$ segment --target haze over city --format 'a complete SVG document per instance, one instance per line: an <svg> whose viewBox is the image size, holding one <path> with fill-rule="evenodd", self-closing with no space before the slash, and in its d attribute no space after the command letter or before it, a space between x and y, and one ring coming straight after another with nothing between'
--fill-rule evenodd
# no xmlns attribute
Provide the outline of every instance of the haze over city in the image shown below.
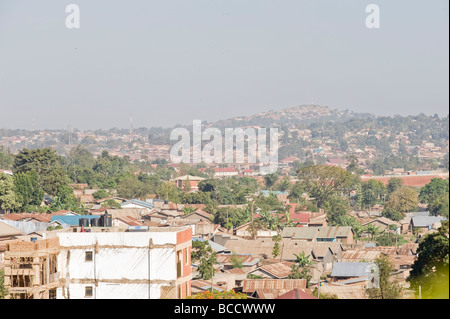
<svg viewBox="0 0 450 319"><path fill-rule="evenodd" d="M194 119L213 121L305 104L317 104L339 109L383 115L448 115L448 1L438 0L429 2L417 1L375 1L380 8L381 28L369 30L365 25L367 1L300 1L294 0L272 1L258 0L244 1L103 1L21 1L3 0L0 5L0 128L47 129L65 129L68 125L80 129L108 129L113 127L126 128L132 112L135 127L169 126L192 123ZM76 3L80 9L80 29L66 28L66 5Z"/></svg>

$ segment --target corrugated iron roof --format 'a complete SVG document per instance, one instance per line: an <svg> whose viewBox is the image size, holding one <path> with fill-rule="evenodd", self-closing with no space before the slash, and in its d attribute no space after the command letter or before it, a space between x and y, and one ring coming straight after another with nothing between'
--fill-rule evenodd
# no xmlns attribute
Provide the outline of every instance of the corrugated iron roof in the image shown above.
<svg viewBox="0 0 450 319"><path fill-rule="evenodd" d="M345 285L329 285L325 286L321 286L319 290L320 293L335 294L338 298L339 299L367 299L363 286Z"/></svg>
<svg viewBox="0 0 450 319"><path fill-rule="evenodd" d="M316 258L325 256L326 251L329 247L334 254L343 249L342 246L339 242L309 242L287 238L283 238L280 244L281 256L277 257L283 260L295 260L296 258L293 254L300 254L303 252L307 255L314 255ZM265 258L271 258L274 245L274 241L270 238L265 239L245 240L247 239L229 240L225 243L226 248L237 254L250 254L253 256L261 256L265 255Z"/></svg>
<svg viewBox="0 0 450 319"><path fill-rule="evenodd" d="M347 250L343 252L341 257L340 262L359 262L364 260L367 261L373 261L377 258L382 254L382 252L378 250L366 250L363 249L359 250Z"/></svg>
<svg viewBox="0 0 450 319"><path fill-rule="evenodd" d="M243 292L250 293L255 291L259 289L269 289L286 290L288 291L296 288L301 289L306 289L306 283L307 283L306 279L247 279L243 281Z"/></svg>
<svg viewBox="0 0 450 319"><path fill-rule="evenodd" d="M334 262L331 277L360 277L367 276L372 268L368 267L374 263L362 262Z"/></svg>
<svg viewBox="0 0 450 319"><path fill-rule="evenodd" d="M277 298L275 299L318 299L317 297L313 296L309 290L305 289L294 289L286 293L282 294Z"/></svg>
<svg viewBox="0 0 450 319"><path fill-rule="evenodd" d="M444 220L445 220L445 218L436 216L413 216L411 220L411 222L413 225L413 227L428 227L435 223L439 223Z"/></svg>
<svg viewBox="0 0 450 319"><path fill-rule="evenodd" d="M24 235L25 233L22 231L5 223L0 221L0 238L3 237L8 237Z"/></svg>
<svg viewBox="0 0 450 319"><path fill-rule="evenodd" d="M316 236L319 230L319 227L285 227L282 232L282 237L286 238L305 239L312 239L316 238Z"/></svg>
<svg viewBox="0 0 450 319"><path fill-rule="evenodd" d="M285 263L281 262L277 263L262 266L257 269L257 270L261 270L268 273L273 276L277 278L285 278L289 276L291 272L291 267Z"/></svg>
<svg viewBox="0 0 450 319"><path fill-rule="evenodd" d="M320 227L318 232L316 236L316 238L332 238L343 237L347 237L348 235L352 230L353 229L349 226L327 226L323 227Z"/></svg>

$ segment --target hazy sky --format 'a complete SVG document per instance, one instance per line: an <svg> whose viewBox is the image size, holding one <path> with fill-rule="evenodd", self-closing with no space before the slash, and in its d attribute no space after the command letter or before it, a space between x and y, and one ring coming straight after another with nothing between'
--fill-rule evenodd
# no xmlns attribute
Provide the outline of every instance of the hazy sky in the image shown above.
<svg viewBox="0 0 450 319"><path fill-rule="evenodd" d="M304 104L314 103L335 108L386 115L448 114L449 56L448 44L449 14L449 0L341 0L131 0L127 1L99 0L0 0L0 128L32 128L33 117L36 129L48 128L53 129L72 127L82 129L129 127L129 118L132 111L134 127L167 126L192 123L194 119L211 121ZM365 24L366 6L372 3L380 7L380 29L368 29ZM80 7L80 29L66 28L66 6L73 3Z"/></svg>

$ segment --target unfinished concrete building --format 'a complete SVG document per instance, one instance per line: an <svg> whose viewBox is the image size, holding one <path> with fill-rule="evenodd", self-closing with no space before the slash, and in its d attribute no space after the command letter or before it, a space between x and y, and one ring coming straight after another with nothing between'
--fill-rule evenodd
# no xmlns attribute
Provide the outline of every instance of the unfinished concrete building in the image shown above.
<svg viewBox="0 0 450 319"><path fill-rule="evenodd" d="M173 299L184 298L191 294L191 267L192 229L188 227L166 227L162 228L152 228L144 232L50 232L45 235L51 237L33 242L20 240L10 243L5 254L5 285L9 292L8 298L21 299Z"/></svg>
<svg viewBox="0 0 450 319"><path fill-rule="evenodd" d="M60 250L58 238L27 242L19 240L9 243L4 257L5 275L5 286L9 292L7 298L14 299L56 299L56 290L59 284L59 275L57 269L57 260Z"/></svg>

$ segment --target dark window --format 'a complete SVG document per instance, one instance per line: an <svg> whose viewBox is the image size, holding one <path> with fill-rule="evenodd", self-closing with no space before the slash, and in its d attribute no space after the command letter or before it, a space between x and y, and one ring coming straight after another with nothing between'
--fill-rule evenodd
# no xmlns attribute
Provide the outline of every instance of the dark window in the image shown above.
<svg viewBox="0 0 450 319"><path fill-rule="evenodd" d="M85 260L86 262L94 260L93 259L93 252L91 251L86 251L85 254Z"/></svg>
<svg viewBox="0 0 450 319"><path fill-rule="evenodd" d="M93 287L91 286L86 286L85 289L85 297L92 297L93 295Z"/></svg>

